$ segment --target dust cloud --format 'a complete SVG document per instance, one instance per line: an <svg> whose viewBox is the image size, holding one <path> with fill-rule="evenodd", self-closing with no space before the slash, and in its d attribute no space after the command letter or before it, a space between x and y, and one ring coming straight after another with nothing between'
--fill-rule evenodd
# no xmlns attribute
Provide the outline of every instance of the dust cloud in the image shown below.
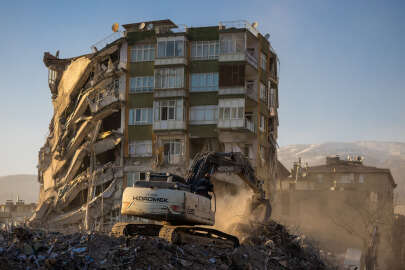
<svg viewBox="0 0 405 270"><path fill-rule="evenodd" d="M247 224L252 216L247 211L249 208L250 200L254 192L244 189L246 190L239 190L236 194L232 194L223 192L216 194L216 207L215 224L214 228L221 231L238 236L240 235L239 228L238 230L240 224Z"/></svg>

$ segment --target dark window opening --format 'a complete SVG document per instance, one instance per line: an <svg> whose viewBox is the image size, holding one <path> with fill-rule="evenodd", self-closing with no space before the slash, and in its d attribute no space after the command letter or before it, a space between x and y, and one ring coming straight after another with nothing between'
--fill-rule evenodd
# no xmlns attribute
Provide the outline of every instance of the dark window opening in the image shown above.
<svg viewBox="0 0 405 270"><path fill-rule="evenodd" d="M76 210L80 208L81 206L87 202L88 189L86 189L81 191L76 195L76 196L71 202L70 204L63 209L63 212L67 212Z"/></svg>
<svg viewBox="0 0 405 270"><path fill-rule="evenodd" d="M219 69L219 86L221 87L236 86L244 86L245 82L245 67L242 63L237 65L221 65Z"/></svg>
<svg viewBox="0 0 405 270"><path fill-rule="evenodd" d="M121 126L121 113L122 112L118 111L103 119L101 128L101 132L111 131L112 130L119 129Z"/></svg>
<svg viewBox="0 0 405 270"><path fill-rule="evenodd" d="M89 169L90 163L90 156L88 155L86 155L83 160L73 179L75 178L82 173L87 170L88 167Z"/></svg>
<svg viewBox="0 0 405 270"><path fill-rule="evenodd" d="M96 156L97 161L101 164L106 164L110 162L114 162L116 160L116 156L115 149L112 149L105 152L101 153Z"/></svg>

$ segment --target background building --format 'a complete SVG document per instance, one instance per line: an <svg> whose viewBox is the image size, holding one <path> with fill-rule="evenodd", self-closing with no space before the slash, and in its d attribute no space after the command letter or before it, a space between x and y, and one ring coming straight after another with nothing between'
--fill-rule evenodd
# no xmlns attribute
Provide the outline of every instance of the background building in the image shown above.
<svg viewBox="0 0 405 270"><path fill-rule="evenodd" d="M389 169L383 169L364 165L361 158L351 158L344 160L337 157L326 157L326 164L312 167L304 166L300 161L295 163L290 177L279 182L277 186L277 199L274 217L286 224L298 226L300 230L319 241L323 248L336 254L344 254L348 248L362 250L363 260L363 265L376 263L383 269L389 269L384 267L388 266L392 258L392 229L394 220L393 203L393 196L396 185Z"/></svg>
<svg viewBox="0 0 405 270"><path fill-rule="evenodd" d="M40 203L30 223L58 230L106 228L125 217L120 217L120 207L123 188L145 178L145 173L152 170L184 175L194 155L201 151L242 151L250 160L268 192L272 189L277 170L278 88L277 57L266 36L261 35L254 26L244 21L221 22L218 26L179 28L171 20L161 20L124 25L125 31L115 33L91 47L94 53L67 59L63 59L45 52L44 63L49 69L49 81L54 109L54 116L50 124L48 138L39 153L38 175L41 186ZM229 176L224 173L215 175L219 183L229 181Z"/></svg>

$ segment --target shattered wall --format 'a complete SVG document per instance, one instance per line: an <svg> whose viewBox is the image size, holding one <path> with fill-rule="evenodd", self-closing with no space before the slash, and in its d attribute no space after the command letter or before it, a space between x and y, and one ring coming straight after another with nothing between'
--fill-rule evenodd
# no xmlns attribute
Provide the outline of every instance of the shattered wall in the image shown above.
<svg viewBox="0 0 405 270"><path fill-rule="evenodd" d="M123 179L121 142L123 137L123 127L121 119L121 112L124 108L125 92L125 72L127 47L124 39L119 39L98 52L69 59L61 59L48 53L44 54L44 62L49 71L49 84L51 91L54 114L49 126L49 134L44 145L39 151L38 178L40 185L40 197L38 206L30 221L31 226L39 226L54 230L64 230L93 229L98 226L113 222L119 211Z"/></svg>

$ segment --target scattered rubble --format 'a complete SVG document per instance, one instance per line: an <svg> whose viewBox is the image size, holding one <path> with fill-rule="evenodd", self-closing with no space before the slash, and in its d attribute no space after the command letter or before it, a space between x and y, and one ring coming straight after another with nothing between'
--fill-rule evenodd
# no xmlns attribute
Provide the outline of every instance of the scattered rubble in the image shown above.
<svg viewBox="0 0 405 270"><path fill-rule="evenodd" d="M15 228L12 232L0 231L0 269L277 269L337 269L322 261L319 252L300 237L289 234L285 228L275 222L251 228L241 246L235 249L221 249L188 244L184 245L171 244L161 239L154 237L137 236L130 239L112 237L104 234L92 233L77 233L66 235L55 232L48 232L23 228Z"/></svg>

